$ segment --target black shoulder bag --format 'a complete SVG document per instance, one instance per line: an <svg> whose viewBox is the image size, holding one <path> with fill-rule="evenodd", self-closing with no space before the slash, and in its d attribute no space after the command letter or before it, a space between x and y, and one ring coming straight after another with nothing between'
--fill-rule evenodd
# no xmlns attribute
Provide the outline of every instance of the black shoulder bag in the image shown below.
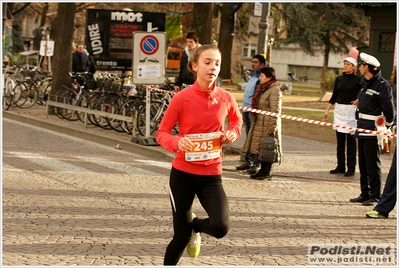
<svg viewBox="0 0 399 268"><path fill-rule="evenodd" d="M270 134L269 136L264 139L262 148L259 154L259 161L261 162L274 163L278 163L280 159L280 158L277 147L278 143L277 137L276 139L273 134Z"/></svg>

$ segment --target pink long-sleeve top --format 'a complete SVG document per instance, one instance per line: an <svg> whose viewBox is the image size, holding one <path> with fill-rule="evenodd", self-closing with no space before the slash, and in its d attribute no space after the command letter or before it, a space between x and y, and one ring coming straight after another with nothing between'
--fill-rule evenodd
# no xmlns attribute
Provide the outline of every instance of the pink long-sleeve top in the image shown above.
<svg viewBox="0 0 399 268"><path fill-rule="evenodd" d="M229 119L229 123L227 129L234 132L237 136L237 138L241 135L242 117L235 99L231 93L219 87L214 86L212 90L202 90L196 81L194 85L181 91L173 97L156 133L156 140L163 148L171 152L175 152L176 156L172 163L173 167L181 171L199 175L218 175L222 174L222 163L221 150L217 158L198 161L186 161L185 152L178 150L178 141L184 136L190 134L208 133L221 132L220 140L225 130L224 130L226 115ZM171 132L177 122L179 129L179 136L172 135Z"/></svg>

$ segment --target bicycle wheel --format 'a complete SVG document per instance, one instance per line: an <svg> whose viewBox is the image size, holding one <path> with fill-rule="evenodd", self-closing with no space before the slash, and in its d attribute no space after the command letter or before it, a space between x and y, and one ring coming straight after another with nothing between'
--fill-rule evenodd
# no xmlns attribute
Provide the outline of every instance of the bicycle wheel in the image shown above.
<svg viewBox="0 0 399 268"><path fill-rule="evenodd" d="M121 108L121 113L122 115L132 117L132 120L134 119L133 118L140 109L145 106L145 102L139 99L133 99L126 102L125 103ZM129 121L125 121L122 123L122 127L127 134L132 134L133 128L133 121Z"/></svg>
<svg viewBox="0 0 399 268"><path fill-rule="evenodd" d="M3 90L3 91L2 101L3 109L7 110L11 107L13 98L12 92L8 90L6 86Z"/></svg>
<svg viewBox="0 0 399 268"><path fill-rule="evenodd" d="M112 96L108 94L106 94L96 100L96 101L93 105L92 109L95 110L107 112L112 112L113 107L112 104ZM104 129L111 129L108 122L106 117L99 115L97 115L93 113L90 118L93 123L98 126Z"/></svg>
<svg viewBox="0 0 399 268"><path fill-rule="evenodd" d="M21 86L21 94L17 101L14 103L20 108L29 108L36 104L37 99L38 101L39 92L37 86L32 82L27 83L22 81Z"/></svg>
<svg viewBox="0 0 399 268"><path fill-rule="evenodd" d="M121 108L123 105L125 101L124 97L119 95L116 95L111 101L112 108L110 112L110 113L115 114L121 114ZM112 129L118 132L122 132L126 131L122 128L122 125L124 121L110 117L106 117L108 124L111 128Z"/></svg>
<svg viewBox="0 0 399 268"><path fill-rule="evenodd" d="M150 135L156 134L155 133L160 122L154 119L157 118L158 113L162 112L161 110L162 106L162 102L151 102L150 109L150 125L149 127L150 131ZM143 106L138 113L137 124L137 130L139 131L140 135L145 136L146 132L146 106Z"/></svg>
<svg viewBox="0 0 399 268"><path fill-rule="evenodd" d="M73 90L69 90L61 93L61 95L59 97L60 102L66 104L75 106L76 104L76 97L77 93ZM69 108L59 108L59 112L61 116L65 119L69 121L74 121L79 120L77 116L77 114L76 110Z"/></svg>
<svg viewBox="0 0 399 268"><path fill-rule="evenodd" d="M93 94L88 101L88 106L87 106L89 110L95 110L94 106L95 107L98 100L99 99L103 96L104 96L104 94L100 92L97 92ZM98 126L96 121L95 120L94 114L89 112L87 116L90 123L96 126Z"/></svg>
<svg viewBox="0 0 399 268"><path fill-rule="evenodd" d="M39 91L39 98L37 102L37 104L42 105L44 105L48 99L48 97L51 91L52 87L52 79L50 78L48 78L44 80L38 85Z"/></svg>
<svg viewBox="0 0 399 268"><path fill-rule="evenodd" d="M61 96L63 95L65 91L69 90L68 87L67 87L63 85L60 90L57 91L54 97L54 101L61 103L63 103L63 100ZM61 119L64 119L62 115L61 107L54 106L54 114Z"/></svg>
<svg viewBox="0 0 399 268"><path fill-rule="evenodd" d="M79 98L76 103L76 105L80 107L89 109L89 103L90 99L92 96L92 94L88 92L82 94ZM77 112L77 116L80 121L84 123L85 121L85 113L83 112ZM90 123L90 121L88 120L89 122L87 123ZM89 115L90 114L86 115L89 116Z"/></svg>

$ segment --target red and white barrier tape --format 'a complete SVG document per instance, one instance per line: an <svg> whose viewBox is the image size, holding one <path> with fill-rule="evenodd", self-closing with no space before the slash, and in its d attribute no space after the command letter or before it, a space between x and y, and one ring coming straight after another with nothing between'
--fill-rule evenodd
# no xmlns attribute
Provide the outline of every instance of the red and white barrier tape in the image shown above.
<svg viewBox="0 0 399 268"><path fill-rule="evenodd" d="M387 136L396 137L397 135L393 133L384 132L358 128L348 126L319 121L310 119L306 119L298 117L270 112L239 106L239 109L256 113L261 114L273 116L300 122L304 122L317 125L333 127L335 126L337 128L347 129L351 131L354 130L359 132L371 134L376 135L382 135ZM150 92L151 90L167 93L172 95L176 94L176 92L165 90L158 88L154 88L149 87Z"/></svg>
<svg viewBox="0 0 399 268"><path fill-rule="evenodd" d="M344 125L341 125L330 123L314 120L301 118L299 117L292 116L279 114L277 113L270 112L239 106L239 109L265 115L271 115L269 116L279 117L296 121L309 123L317 125L327 126L331 127L335 126L335 127L344 129L353 130L360 132L371 134L388 136L395 137L396 137L396 134L392 133L371 130L352 127Z"/></svg>
<svg viewBox="0 0 399 268"><path fill-rule="evenodd" d="M176 92L166 90L158 88L155 88L149 87L147 88L151 91L157 91L170 94L173 95L177 94L176 93Z"/></svg>

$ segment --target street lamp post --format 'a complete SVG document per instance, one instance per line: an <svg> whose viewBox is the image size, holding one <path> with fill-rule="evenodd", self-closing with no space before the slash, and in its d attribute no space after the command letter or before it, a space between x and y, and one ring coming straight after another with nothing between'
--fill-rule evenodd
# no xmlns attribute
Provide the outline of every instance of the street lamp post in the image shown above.
<svg viewBox="0 0 399 268"><path fill-rule="evenodd" d="M269 2L265 2L263 3L262 4L262 9L261 20L259 24L259 26L258 47L257 45L258 54L263 54L267 55L267 51L266 40L268 29L268 18L270 14L270 7L271 3Z"/></svg>

